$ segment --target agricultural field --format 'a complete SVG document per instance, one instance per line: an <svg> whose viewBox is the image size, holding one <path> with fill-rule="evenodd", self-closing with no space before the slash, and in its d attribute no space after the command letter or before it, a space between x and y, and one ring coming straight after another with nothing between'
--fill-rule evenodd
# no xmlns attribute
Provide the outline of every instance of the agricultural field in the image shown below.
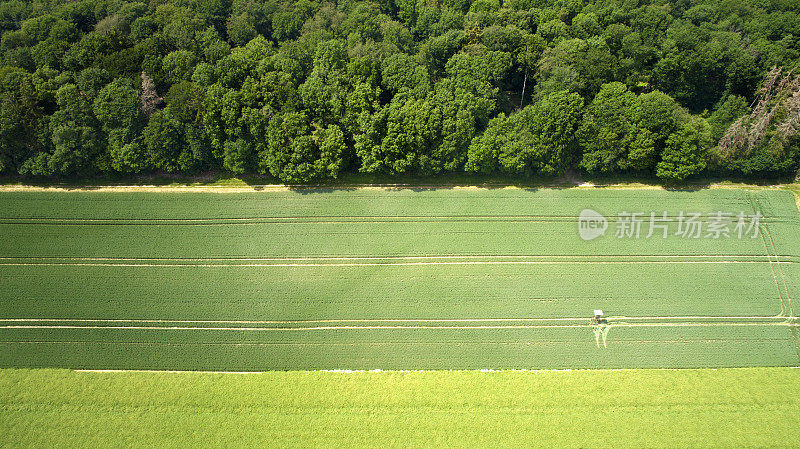
<svg viewBox="0 0 800 449"><path fill-rule="evenodd" d="M675 368L800 366L800 330L798 323L800 216L791 191L716 189L689 191L588 189L384 189L278 190L244 193L211 192L0 191L0 367L192 371ZM587 208L606 218L607 231L588 241L579 231L579 216ZM694 213L700 236L679 233ZM595 325L590 320L594 309L602 309L609 322ZM643 220L638 236L629 228L631 212ZM712 230L724 222L727 232L714 238ZM650 234L653 223L665 225Z"/></svg>
<svg viewBox="0 0 800 449"><path fill-rule="evenodd" d="M746 368L710 370L641 370L503 371L335 372L301 371L246 374L226 373L79 372L64 370L0 370L0 447L310 447L521 447L708 448L712 447L787 448L800 446L800 374L793 368Z"/></svg>

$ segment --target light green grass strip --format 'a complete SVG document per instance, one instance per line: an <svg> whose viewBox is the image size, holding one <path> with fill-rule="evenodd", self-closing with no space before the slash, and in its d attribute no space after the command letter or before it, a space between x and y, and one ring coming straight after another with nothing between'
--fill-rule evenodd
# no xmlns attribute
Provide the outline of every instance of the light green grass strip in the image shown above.
<svg viewBox="0 0 800 449"><path fill-rule="evenodd" d="M244 447L735 447L800 447L800 370L788 368L755 368L751 369L494 372L272 372L248 374L124 372L105 373L58 370L0 370L0 447L216 447L221 445Z"/></svg>

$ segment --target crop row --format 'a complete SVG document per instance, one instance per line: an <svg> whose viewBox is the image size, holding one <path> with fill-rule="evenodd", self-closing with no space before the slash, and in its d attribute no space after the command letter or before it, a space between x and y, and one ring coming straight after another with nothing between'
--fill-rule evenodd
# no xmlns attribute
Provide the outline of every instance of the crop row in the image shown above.
<svg viewBox="0 0 800 449"><path fill-rule="evenodd" d="M782 295L800 299L800 265L782 265L783 275L776 283L769 264L607 264L354 266L304 267L193 267L0 266L3 287L0 291L4 317L83 318L222 319L296 319L570 317L587 316L596 307L614 315L641 316L710 315L772 316L780 312L778 285Z"/></svg>
<svg viewBox="0 0 800 449"><path fill-rule="evenodd" d="M767 225L771 239L767 248L761 238L738 237L706 238L683 238L670 233L666 239L657 233L649 238L645 227L639 238L616 238L612 224L606 235L588 242L580 238L576 223L353 223L327 224L305 223L274 223L234 226L124 226L78 225L73 226L8 224L0 225L0 257L99 257L156 258L277 257L328 256L497 255L682 255L766 255L768 248L771 254L800 256L796 242L800 240L800 226L786 223L774 223Z"/></svg>
<svg viewBox="0 0 800 449"><path fill-rule="evenodd" d="M798 217L792 193L787 191L753 191L726 189L714 189L694 192L651 190L532 190L506 189L484 190L439 189L421 191L403 190L347 190L333 191L311 190L232 193L75 192L1 192L0 197L0 218L171 219L276 217L431 216L465 215L472 216L518 216L523 215L575 217L584 209L589 208L609 216L615 216L620 212L666 212L676 216L680 211L708 213L719 211L751 214L758 210L766 217Z"/></svg>
<svg viewBox="0 0 800 449"><path fill-rule="evenodd" d="M736 366L790 366L799 363L788 331L777 327L718 327L696 328L611 328L607 347L597 347L590 328L487 330L426 330L422 329L291 332L111 330L52 330L0 331L0 367L61 367L95 369L153 369L246 371L280 369L439 369L521 368L538 369L563 368L614 368L637 367L682 368Z"/></svg>

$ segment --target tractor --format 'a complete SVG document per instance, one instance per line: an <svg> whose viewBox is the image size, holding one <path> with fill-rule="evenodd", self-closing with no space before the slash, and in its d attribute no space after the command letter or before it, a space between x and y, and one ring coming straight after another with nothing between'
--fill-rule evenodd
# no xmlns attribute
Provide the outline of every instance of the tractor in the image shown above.
<svg viewBox="0 0 800 449"><path fill-rule="evenodd" d="M594 325L608 324L608 320L604 317L603 312L602 310L594 310L594 315L591 320Z"/></svg>

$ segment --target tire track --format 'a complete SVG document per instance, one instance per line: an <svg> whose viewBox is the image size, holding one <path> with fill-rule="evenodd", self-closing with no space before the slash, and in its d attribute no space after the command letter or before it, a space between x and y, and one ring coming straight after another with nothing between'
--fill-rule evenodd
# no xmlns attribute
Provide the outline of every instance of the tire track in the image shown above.
<svg viewBox="0 0 800 449"><path fill-rule="evenodd" d="M178 226L214 226L260 224L355 224L390 223L485 223L505 222L520 223L577 223L579 216L537 215L483 215L377 216L321 216L235 217L203 218L88 218L14 217L0 218L0 225L43 225L86 226L98 225L117 226L163 226L167 225ZM797 219L793 217L774 216L761 218L761 222L788 223L797 223ZM702 215L697 221L703 223L709 223L715 220L707 215ZM611 223L617 223L619 216L610 215L605 218ZM667 215L666 220L674 221L678 219L679 215ZM642 216L643 223L649 222L649 217ZM664 219L662 215L657 219Z"/></svg>
<svg viewBox="0 0 800 449"><path fill-rule="evenodd" d="M274 331L289 332L314 331L388 330L503 330L592 328L591 323L584 324L543 324L509 325L434 326L427 325L415 326L398 325L334 326L288 327L228 327L174 326L99 326L77 325L10 325L0 326L0 329L17 330L145 330L168 331L189 331L193 330L210 331L270 332ZM715 322L711 323L695 322L653 323L614 323L609 327L618 328L651 327L760 327L775 326L792 328L795 324L785 321L780 322Z"/></svg>
<svg viewBox="0 0 800 449"><path fill-rule="evenodd" d="M793 317L795 316L793 308L792 300L790 295L788 286L784 272L782 267L779 263L778 268L782 281L784 287L789 310L789 317ZM773 251L776 255L777 259L777 250L772 236L769 230L767 225L764 225L764 228L770 241Z"/></svg>
<svg viewBox="0 0 800 449"><path fill-rule="evenodd" d="M572 321L587 321L588 317L554 317L540 318L524 317L522 318L453 318L449 319L425 318L398 319L394 318L378 319L327 319L305 320L186 320L164 319L98 319L76 318L0 318L0 322L78 322L111 323L172 323L195 324L298 324L321 323L447 323L470 322L511 322ZM635 317L621 316L608 316L612 320L676 320L784 320L784 317L776 316L700 316L639 316Z"/></svg>
<svg viewBox="0 0 800 449"><path fill-rule="evenodd" d="M236 268L257 267L261 268L276 267L288 268L293 267L357 267L380 266L416 266L445 265L544 265L565 264L582 265L657 264L761 264L765 263L786 264L793 264L793 261L779 261L773 262L767 261L725 260L655 261L641 260L639 261L449 261L427 262L393 262L337 263L261 263L239 264L211 264L169 263L161 264L153 263L149 264L143 263L83 263L79 262L69 263L44 262L38 263L0 263L0 266L74 266L113 267L192 268Z"/></svg>
<svg viewBox="0 0 800 449"><path fill-rule="evenodd" d="M84 257L62 256L22 256L0 257L0 261L13 261L58 260L81 261L133 261L137 262L160 261L195 261L199 262L222 261L319 261L374 260L441 260L464 259L523 259L527 258L538 259L592 259L625 258L663 258L667 259L682 258L692 259L699 258L732 258L755 259L776 257L786 259L791 259L797 256L789 255L734 254L728 255L721 254L705 255L692 254L680 255L633 254L596 254L590 255L568 254L560 255L409 255L387 256L314 256L286 257L192 257L175 258L161 257L144 258L124 257Z"/></svg>
<svg viewBox="0 0 800 449"><path fill-rule="evenodd" d="M780 311L779 316L787 316L787 302L789 306L788 315L790 318L794 316L789 295L788 286L781 266L778 263L778 270L780 274L786 294L786 301L784 301L780 283L778 279L770 258L770 268L772 272L774 281L777 287L780 304ZM759 227L766 254L772 256L766 241L768 236L777 261L778 259L778 253L770 232L766 223L762 223ZM761 207L759 200L751 192L747 192L747 197L753 210L760 211Z"/></svg>

